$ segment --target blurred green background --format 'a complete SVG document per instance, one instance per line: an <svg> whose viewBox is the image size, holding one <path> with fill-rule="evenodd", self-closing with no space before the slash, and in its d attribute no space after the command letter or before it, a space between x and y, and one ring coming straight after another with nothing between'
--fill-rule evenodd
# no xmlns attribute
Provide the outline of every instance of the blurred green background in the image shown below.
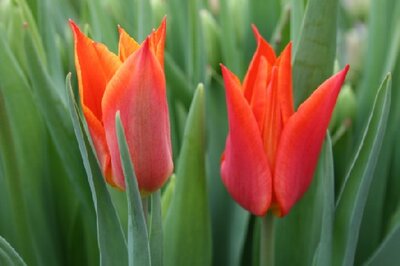
<svg viewBox="0 0 400 266"><path fill-rule="evenodd" d="M400 78L400 1L396 0L173 0L56 0L0 0L0 265L21 264L20 257L29 265L99 265L101 258L98 246L98 228L92 194L71 119L65 80L67 73L72 72L72 86L76 93L77 87L74 67L73 40L67 19L72 18L93 40L104 42L112 51L117 52L118 23L140 42L167 16L167 34L165 66L175 168L190 176L193 172L200 173L206 188L204 193L195 194L193 202L206 202L203 212L192 215L196 210L180 214L186 216L180 222L189 226L187 238L193 238L194 245L179 246L180 252L199 262L200 258L215 265L258 265L259 221L235 204L221 183L219 172L220 157L225 145L227 126L224 91L219 66L221 62L243 79L256 45L251 29L252 22L279 53L289 41L293 42L293 79L296 107L323 81L347 63L351 67L330 126L330 136L325 144L314 182L304 198L285 219L276 219L275 229L276 265L350 265L354 264L389 265L399 259L400 231ZM195 89L200 82L204 84L204 141L179 157L185 137L184 130ZM127 226L127 205L124 193L107 187L123 227ZM167 186L166 190L182 201L187 200L184 190ZM195 170L190 170L188 157L193 155L201 161ZM164 228L171 228L180 215L178 207ZM212 227L210 231L195 225L208 221ZM168 212L168 200L163 192L163 208ZM190 255L201 245L203 253ZM103 178L97 172L93 178Z"/></svg>

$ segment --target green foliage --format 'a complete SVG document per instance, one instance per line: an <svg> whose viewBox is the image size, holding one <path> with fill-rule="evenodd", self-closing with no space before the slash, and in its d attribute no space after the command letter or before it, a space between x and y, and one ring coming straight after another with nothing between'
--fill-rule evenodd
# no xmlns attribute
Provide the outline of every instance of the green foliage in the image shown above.
<svg viewBox="0 0 400 266"><path fill-rule="evenodd" d="M334 71L334 61L340 68L349 62L350 68L345 91L338 102L334 118L322 150L313 183L304 197L285 218L274 220L275 265L341 265L392 265L399 259L400 225L400 120L400 0L323 1L319 0L188 0L88 0L84 1L18 0L0 0L0 146L0 265L194 265L259 265L260 231L258 220L236 204L227 192L220 179L220 162L228 130L224 89L218 63L223 63L242 79L254 52L256 43L251 28L252 22L279 53L289 41L293 42L293 81L296 107ZM76 95L76 74L68 75L65 91L65 76L74 70L73 37L67 23L70 17L95 41L104 42L112 51L117 52L118 23L140 42L157 26L167 14L167 36L165 56L165 68L175 172L165 187L145 199L139 196L122 129L117 125L128 192L115 191L104 181Z"/></svg>
<svg viewBox="0 0 400 266"><path fill-rule="evenodd" d="M205 166L204 144L205 142L205 120L204 87L200 84L196 91L192 102L187 121L180 158L176 172L176 182L174 192L164 226L165 234L164 243L165 265L210 265L211 261L211 230L208 206Z"/></svg>

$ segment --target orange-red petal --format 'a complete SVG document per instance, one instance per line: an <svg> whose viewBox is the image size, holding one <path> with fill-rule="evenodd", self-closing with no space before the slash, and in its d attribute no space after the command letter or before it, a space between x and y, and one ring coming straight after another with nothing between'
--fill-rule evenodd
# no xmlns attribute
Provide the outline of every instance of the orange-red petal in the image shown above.
<svg viewBox="0 0 400 266"><path fill-rule="evenodd" d="M291 55L292 45L290 42L282 52L278 59L278 75L277 90L279 94L279 99L280 107L282 114L283 124L291 117L294 112L294 108L292 86L292 78Z"/></svg>
<svg viewBox="0 0 400 266"><path fill-rule="evenodd" d="M268 84L267 81L271 75L271 66L264 57L261 57L259 67L256 78L254 84L252 98L250 104L254 115L259 127L259 131L262 132L264 127L266 109L267 99L267 88Z"/></svg>
<svg viewBox="0 0 400 266"><path fill-rule="evenodd" d="M107 47L100 43L95 42L83 34L72 20L70 20L70 25L74 34L75 42L75 62L78 79L80 96L82 105L88 107L96 118L101 121L102 114L101 111L101 101L107 84L121 64L121 63L117 56L108 50Z"/></svg>
<svg viewBox="0 0 400 266"><path fill-rule="evenodd" d="M274 174L274 194L282 216L286 215L294 204L301 198L309 186L311 182L323 141L337 97L344 80L349 67L347 65L343 70L327 80L300 106L298 110L287 122L283 130L278 148Z"/></svg>
<svg viewBox="0 0 400 266"><path fill-rule="evenodd" d="M274 66L271 73L271 79L268 85L267 92L267 98L265 106L264 125L263 130L261 134L263 141L263 146L268 158L269 165L273 168L275 164L276 152L283 127L282 113L281 108L281 104L279 100L280 93L278 90L278 70L276 66Z"/></svg>
<svg viewBox="0 0 400 266"><path fill-rule="evenodd" d="M125 31L122 27L118 26L119 35L119 39L118 54L121 61L123 62L133 53L137 50L139 49L140 45Z"/></svg>
<svg viewBox="0 0 400 266"><path fill-rule="evenodd" d="M270 206L272 188L271 171L264 151L262 142L257 123L255 119L249 104L244 97L241 90L240 83L236 76L225 67L221 65L225 84L229 126L229 132L221 165L221 174L223 182L231 195L241 206L256 215L264 215Z"/></svg>
<svg viewBox="0 0 400 266"><path fill-rule="evenodd" d="M164 65L164 52L166 33L166 17L164 17L158 29L151 34L150 37L150 44L156 56L162 67L163 69Z"/></svg>
<svg viewBox="0 0 400 266"><path fill-rule="evenodd" d="M111 161L108 146L106 140L104 129L101 121L98 120L96 116L94 116L90 109L83 105L83 113L85 117L91 137L101 169L108 183L114 186L116 186L112 176Z"/></svg>
<svg viewBox="0 0 400 266"><path fill-rule="evenodd" d="M256 79L258 70L259 70L259 66L262 56L266 59L270 65L274 65L276 58L275 53L273 49L269 44L259 33L257 28L253 25L253 30L257 40L257 49L253 57L245 77L243 83L243 89L245 98L250 102L252 97L253 91L254 83Z"/></svg>
<svg viewBox="0 0 400 266"><path fill-rule="evenodd" d="M164 72L159 62L150 47L149 38L147 38L138 50L124 62L108 85L102 101L103 119L107 141L110 150L113 172L116 184L122 188L125 187L115 129L115 113L120 110L121 120L124 128L140 191L144 193L154 191L162 186L172 172L173 168L168 111L166 96L166 89Z"/></svg>

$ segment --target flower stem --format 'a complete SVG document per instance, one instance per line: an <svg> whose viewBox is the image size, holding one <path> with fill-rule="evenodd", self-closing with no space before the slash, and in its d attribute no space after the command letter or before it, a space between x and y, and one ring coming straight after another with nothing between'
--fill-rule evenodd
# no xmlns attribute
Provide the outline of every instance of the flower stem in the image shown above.
<svg viewBox="0 0 400 266"><path fill-rule="evenodd" d="M143 197L142 200L142 206L145 220L147 227L148 225L148 208L149 204L148 206L149 202L148 204L149 199L148 198L150 197Z"/></svg>
<svg viewBox="0 0 400 266"><path fill-rule="evenodd" d="M273 228L274 224L274 218L272 214L273 213L268 213L263 217L261 219L261 226L260 249L260 266L273 266L274 264L274 232Z"/></svg>

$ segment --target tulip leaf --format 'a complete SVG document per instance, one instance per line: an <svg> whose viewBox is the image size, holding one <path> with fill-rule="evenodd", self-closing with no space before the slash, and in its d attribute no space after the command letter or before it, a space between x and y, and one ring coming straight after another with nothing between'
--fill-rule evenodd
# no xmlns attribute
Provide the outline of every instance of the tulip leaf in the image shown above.
<svg viewBox="0 0 400 266"><path fill-rule="evenodd" d="M5 209L0 210L1 217L7 217L7 225L2 233L13 245L29 264L43 264L43 255L48 254L47 261L51 264L57 263L54 250L55 246L51 244L52 239L48 229L43 222L45 215L45 209L37 199L43 196L42 186L44 182L46 148L46 131L43 120L35 105L28 81L5 38L0 38L0 56L1 60L0 67L0 157L2 168L1 178L5 185L5 193L1 195L9 206ZM43 245L49 245L47 250L31 247L37 247ZM0 35L5 36L3 29L0 24Z"/></svg>
<svg viewBox="0 0 400 266"><path fill-rule="evenodd" d="M53 88L56 87L40 60L38 53L33 45L33 34L28 30L25 36L25 51L28 64L30 67L29 76L32 86L32 90L36 105L43 117L59 155L64 163L65 169L71 181L79 195L83 203L88 210L91 210L90 201L90 193L87 182L84 177L85 174L82 162L78 156L79 150L76 140L74 136L73 126L70 119L65 119L65 115L67 108L64 98L65 92L62 94ZM49 112L49 106L53 109Z"/></svg>
<svg viewBox="0 0 400 266"><path fill-rule="evenodd" d="M80 117L79 111L75 101L71 85L71 75L69 74L66 79L66 87L68 96L69 109L76 137L78 141L79 147L92 195L93 204L96 212L98 245L100 253L100 265L127 265L128 261L128 257L126 243L121 225L104 180L97 161L93 153L93 145L88 137L88 131L83 121Z"/></svg>
<svg viewBox="0 0 400 266"><path fill-rule="evenodd" d="M296 51L298 43L300 36L301 27L303 19L304 13L304 2L300 0L290 0L291 8L291 14L290 12L291 17L290 22L290 26L291 30L290 31L291 35L291 39L293 43L293 51Z"/></svg>
<svg viewBox="0 0 400 266"><path fill-rule="evenodd" d="M199 85L196 91L192 102L187 121L178 166L176 172L176 181L174 193L164 225L164 257L166 266L197 265L211 265L211 230L208 206L207 191L205 169L205 122L204 115L205 111L204 100L204 90L202 85Z"/></svg>
<svg viewBox="0 0 400 266"><path fill-rule="evenodd" d="M352 163L347 174L336 204L336 212L334 226L334 234L333 257L334 265L353 265L360 226L371 182L386 128L390 105L391 93L391 78L388 74L379 89L370 115L360 143Z"/></svg>
<svg viewBox="0 0 400 266"><path fill-rule="evenodd" d="M19 266L26 265L22 258L19 255L14 249L4 238L0 236L0 265L7 266Z"/></svg>
<svg viewBox="0 0 400 266"><path fill-rule="evenodd" d="M149 244L148 233L144 210L138 186L137 180L125 136L119 112L116 113L116 131L120 153L122 166L125 178L126 190L128 205L128 248L129 264L130 266L137 265L151 265L150 249Z"/></svg>
<svg viewBox="0 0 400 266"><path fill-rule="evenodd" d="M314 257L313 261L313 265L327 265L327 266L331 265L332 251L332 241L333 239L332 234L333 230L334 210L335 199L334 188L334 171L333 164L332 143L329 134L328 134L322 150L320 157L319 170L317 178L322 178L322 189L319 189L320 197L323 201L323 205L321 227L322 225L321 232L320 241L317 247Z"/></svg>
<svg viewBox="0 0 400 266"><path fill-rule="evenodd" d="M150 247L151 259L152 265L163 265L163 243L162 224L162 220L161 197L161 191L159 190L151 195L151 212L150 235Z"/></svg>
<svg viewBox="0 0 400 266"><path fill-rule="evenodd" d="M393 227L390 231L386 236L374 253L368 260L364 265L392 265L396 261L400 261L400 254L398 249L400 245L400 207L394 217L394 223Z"/></svg>
<svg viewBox="0 0 400 266"><path fill-rule="evenodd" d="M332 74L333 70L336 48L336 31L338 4L338 0L323 1L319 0L309 0L307 5L298 43L297 48L294 52L293 63L293 79L295 102L296 106L309 96L320 84Z"/></svg>

